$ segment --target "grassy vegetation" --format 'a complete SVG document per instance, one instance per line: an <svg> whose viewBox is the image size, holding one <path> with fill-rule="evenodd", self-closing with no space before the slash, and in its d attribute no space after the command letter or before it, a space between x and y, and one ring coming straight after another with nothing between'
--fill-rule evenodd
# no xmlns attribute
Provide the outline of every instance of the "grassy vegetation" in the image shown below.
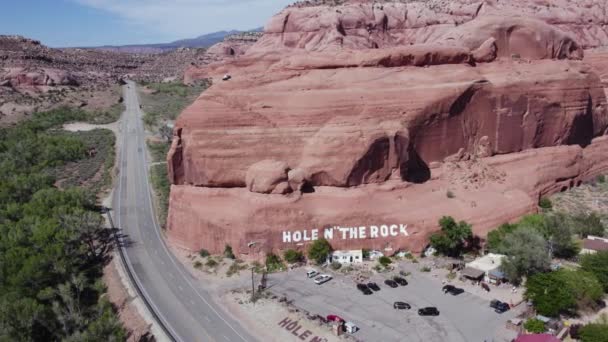
<svg viewBox="0 0 608 342"><path fill-rule="evenodd" d="M243 261L239 260L235 260L230 266L226 272L226 276L230 277L233 275L238 274L243 270L247 269L247 266Z"/></svg>
<svg viewBox="0 0 608 342"><path fill-rule="evenodd" d="M167 165L161 164L157 165L150 166L150 174L151 182L156 194L158 202L158 214L161 226L161 227L165 227L169 204L170 184L168 180L168 176L166 166Z"/></svg>
<svg viewBox="0 0 608 342"><path fill-rule="evenodd" d="M113 105L109 108L105 110L101 110L89 112L87 112L87 122L94 124L108 124L117 121L120 117L120 116L125 110L124 103L120 102L122 103L117 103Z"/></svg>
<svg viewBox="0 0 608 342"><path fill-rule="evenodd" d="M57 136L64 136L70 138L75 138L83 143L87 157L49 169L49 174L57 180L57 185L61 188L67 188L75 186L81 186L89 190L94 193L98 193L111 187L112 177L111 171L114 164L115 154L115 134L109 130L103 129L95 129L95 130L83 132L76 132L54 131Z"/></svg>
<svg viewBox="0 0 608 342"><path fill-rule="evenodd" d="M126 341L126 332L121 325L113 308L104 295L105 289L101 280L103 266L109 259L108 253L112 245L110 230L104 228L102 218L97 209L95 194L91 189L70 187L63 190L54 186L59 176L57 169L79 163L90 158L88 137L81 134L71 134L57 130L62 124L72 121L82 121L87 115L82 110L62 109L34 114L31 119L13 127L0 130L0 341ZM90 182L91 173L75 177L68 185Z"/></svg>
<svg viewBox="0 0 608 342"><path fill-rule="evenodd" d="M206 89L211 85L210 81L205 80L198 84L190 86L175 82L171 83L155 83L143 84L151 91L142 91L141 96L144 113L144 122L148 129L155 129L165 121L170 120L175 120L182 110L191 103Z"/></svg>
<svg viewBox="0 0 608 342"><path fill-rule="evenodd" d="M152 158L152 162L164 162L168 153L170 147L169 143L162 141L156 141L148 140L147 145L150 152Z"/></svg>

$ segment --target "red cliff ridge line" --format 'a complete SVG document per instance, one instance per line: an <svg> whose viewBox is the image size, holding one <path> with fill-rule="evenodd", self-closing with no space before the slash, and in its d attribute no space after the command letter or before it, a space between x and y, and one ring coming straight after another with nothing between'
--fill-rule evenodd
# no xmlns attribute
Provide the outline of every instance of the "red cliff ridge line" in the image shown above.
<svg viewBox="0 0 608 342"><path fill-rule="evenodd" d="M459 0L454 2L396 3L374 4L355 0L339 6L317 5L292 5L271 19L262 37L241 56L202 68L188 70L188 78L213 77L217 82L182 113L176 123L175 135L167 161L172 184L167 230L170 241L193 252L202 248L218 254L228 243L236 252L253 258L288 248L304 248L309 241L285 241L283 232L320 235L327 227L407 226L407 234L347 237L337 234L330 241L334 248L370 248L390 251L405 250L419 252L427 246L429 236L439 229L437 222L443 214L473 223L474 233L484 236L489 230L533 211L540 196L572 187L608 171L607 139L608 109L605 90L607 63L601 49L592 50L587 63L584 48L600 48L608 43L607 4L602 1L554 1L547 7L532 8L525 1L489 2ZM218 81L224 73L231 73L232 81ZM448 189L455 197L446 196Z"/></svg>

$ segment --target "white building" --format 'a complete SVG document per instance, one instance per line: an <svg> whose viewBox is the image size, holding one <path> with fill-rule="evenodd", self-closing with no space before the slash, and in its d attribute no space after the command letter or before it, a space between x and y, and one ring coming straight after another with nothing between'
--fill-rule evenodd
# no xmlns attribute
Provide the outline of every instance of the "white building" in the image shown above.
<svg viewBox="0 0 608 342"><path fill-rule="evenodd" d="M490 273L501 273L500 268L502 264L502 260L506 256L499 254L490 253L488 254L476 259L473 261L466 264L466 267L481 271L484 273L484 281L489 282L493 282L490 278Z"/></svg>
<svg viewBox="0 0 608 342"><path fill-rule="evenodd" d="M608 239L589 235L586 239L583 240L583 244L580 254L592 254L596 253L600 251L608 251Z"/></svg>
<svg viewBox="0 0 608 342"><path fill-rule="evenodd" d="M363 254L362 250L341 250L335 251L331 254L331 262L337 262L342 264L359 263L363 262Z"/></svg>

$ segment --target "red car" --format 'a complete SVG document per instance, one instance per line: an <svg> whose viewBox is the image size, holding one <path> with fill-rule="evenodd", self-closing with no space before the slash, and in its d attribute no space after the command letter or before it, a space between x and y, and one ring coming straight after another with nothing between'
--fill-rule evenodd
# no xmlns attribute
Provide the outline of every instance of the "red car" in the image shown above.
<svg viewBox="0 0 608 342"><path fill-rule="evenodd" d="M343 323L346 321L340 317L336 315L329 315L325 318L329 321L337 322L342 323Z"/></svg>

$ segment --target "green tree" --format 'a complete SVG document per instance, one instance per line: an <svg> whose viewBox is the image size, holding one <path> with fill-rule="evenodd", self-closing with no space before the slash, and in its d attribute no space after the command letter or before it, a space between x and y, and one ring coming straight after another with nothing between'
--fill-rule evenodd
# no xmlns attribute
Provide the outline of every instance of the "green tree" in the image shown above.
<svg viewBox="0 0 608 342"><path fill-rule="evenodd" d="M588 214L579 214L572 217L573 230L582 238L585 238L590 235L596 236L600 236L600 237L605 235L605 228L601 221L600 217L596 212L592 212Z"/></svg>
<svg viewBox="0 0 608 342"><path fill-rule="evenodd" d="M549 252L547 242L539 232L534 229L523 227L514 231L507 236L499 249L501 253L507 255L504 259L501 268L511 283L520 284L522 277L549 270L551 260L551 256Z"/></svg>
<svg viewBox="0 0 608 342"><path fill-rule="evenodd" d="M581 259L581 269L588 272L593 274L598 280L602 286L604 290L604 292L608 292L608 251L602 251L595 254L584 255Z"/></svg>
<svg viewBox="0 0 608 342"><path fill-rule="evenodd" d="M467 242L471 240L473 236L472 234L471 225L470 225L464 221L456 222L451 216L444 216L438 221L441 228L441 232L432 235L430 239L431 246L436 249L438 253L449 256L456 257L460 256L464 251Z"/></svg>
<svg viewBox="0 0 608 342"><path fill-rule="evenodd" d="M378 260L378 261L381 265L385 267L391 264L392 262L392 261L389 257L385 256L381 256Z"/></svg>
<svg viewBox="0 0 608 342"><path fill-rule="evenodd" d="M289 249L284 252L284 259L289 263L295 263L303 261L304 257L302 253L302 252L296 250L290 249Z"/></svg>
<svg viewBox="0 0 608 342"><path fill-rule="evenodd" d="M266 260L265 263L267 271L270 273L276 272L284 269L286 267L285 266L279 256L276 255L271 253L266 256Z"/></svg>
<svg viewBox="0 0 608 342"><path fill-rule="evenodd" d="M539 314L551 317L556 317L562 312L574 310L576 306L576 300L574 295L564 283L563 279L559 277L557 272L549 272L547 273L539 273L531 276L527 279L526 286L526 290L524 296L527 300L531 300Z"/></svg>
<svg viewBox="0 0 608 342"><path fill-rule="evenodd" d="M535 318L530 318L532 319L528 319L524 324L524 327L528 332L533 333L541 333L545 332L545 326L544 322L540 320Z"/></svg>
<svg viewBox="0 0 608 342"><path fill-rule="evenodd" d="M542 228L542 233L548 241L550 250L555 257L564 258L571 258L579 254L580 249L573 238L573 234L574 234L571 221L568 216L562 213L554 213L546 216Z"/></svg>
<svg viewBox="0 0 608 342"><path fill-rule="evenodd" d="M332 251L332 247L326 239L322 238L315 241L309 245L308 250L308 258L313 261L317 264L322 264L326 262L327 258Z"/></svg>
<svg viewBox="0 0 608 342"><path fill-rule="evenodd" d="M224 253L224 257L230 259L236 259L235 255L234 255L232 247L228 244L225 245Z"/></svg>
<svg viewBox="0 0 608 342"><path fill-rule="evenodd" d="M526 283L526 291L524 296L533 302L538 312L544 315L555 317L561 313L572 312L582 308L594 307L596 303L603 295L603 291L600 284L593 274L584 271L560 270L555 272L543 273L536 274L530 277Z"/></svg>
<svg viewBox="0 0 608 342"><path fill-rule="evenodd" d="M588 324L584 326L579 330L580 340L583 342L608 342L608 324L592 323L593 324Z"/></svg>
<svg viewBox="0 0 608 342"><path fill-rule="evenodd" d="M507 235L514 231L518 226L515 224L505 223L500 226L496 229L488 233L487 238L486 247L491 251L495 252L499 250L503 241Z"/></svg>

